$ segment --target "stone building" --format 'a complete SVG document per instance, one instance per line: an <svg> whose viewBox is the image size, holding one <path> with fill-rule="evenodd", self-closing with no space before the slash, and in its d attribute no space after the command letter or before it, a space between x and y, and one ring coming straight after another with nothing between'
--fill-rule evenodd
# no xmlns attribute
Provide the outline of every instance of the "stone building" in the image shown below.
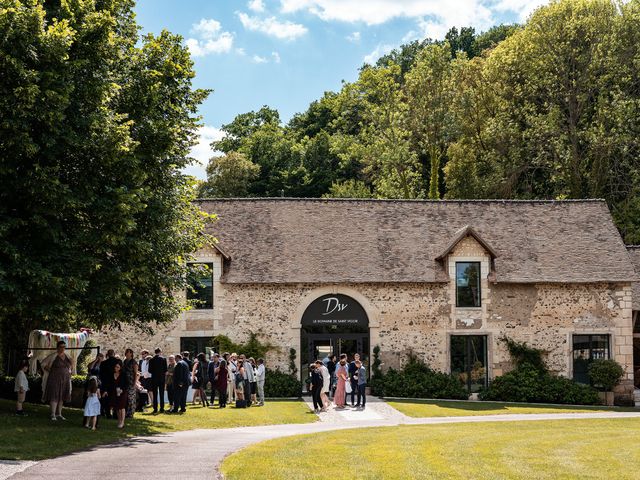
<svg viewBox="0 0 640 480"><path fill-rule="evenodd" d="M604 201L439 201L288 199L200 200L201 208L220 217L209 230L220 242L197 253L197 263L209 264L210 271L191 295L201 299L200 307L186 312L174 324L158 328L152 338L127 331L105 333L98 338L104 346L164 347L164 351L205 350L214 335L223 334L235 341L245 341L252 331L279 348L268 355L267 364L287 369L290 347L296 350L298 369L305 375L304 364L328 353L360 353L370 362L374 346L379 346L383 368L402 366L411 353L433 368L458 375L472 393L512 367L502 336L545 350L548 365L555 373L585 381L589 362L598 358L613 358L625 367L625 378L618 394L631 394L634 376L634 332L632 306L638 311L638 276L629 257L634 256L640 269L640 249L626 249Z"/></svg>

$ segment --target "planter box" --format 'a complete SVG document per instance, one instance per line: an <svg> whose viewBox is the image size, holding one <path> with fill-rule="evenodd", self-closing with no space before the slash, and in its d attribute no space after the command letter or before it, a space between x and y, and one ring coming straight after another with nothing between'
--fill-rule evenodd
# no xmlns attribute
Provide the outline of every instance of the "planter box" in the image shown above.
<svg viewBox="0 0 640 480"><path fill-rule="evenodd" d="M603 405L612 406L614 405L614 393L612 392L598 392L598 394L600 398Z"/></svg>

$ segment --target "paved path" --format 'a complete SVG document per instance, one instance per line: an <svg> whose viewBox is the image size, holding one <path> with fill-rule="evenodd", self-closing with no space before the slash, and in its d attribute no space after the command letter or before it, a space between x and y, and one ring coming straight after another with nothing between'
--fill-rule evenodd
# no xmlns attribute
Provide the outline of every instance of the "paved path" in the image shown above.
<svg viewBox="0 0 640 480"><path fill-rule="evenodd" d="M365 411L331 411L320 415L320 422L308 424L278 425L211 430L197 430L178 432L146 437L137 437L120 443L102 446L37 463L10 477L13 480L39 480L45 478L53 480L80 480L105 479L105 472L107 477L119 480L139 480L150 476L157 480L202 480L220 477L217 469L224 457L253 443L275 438L301 434L326 432L344 429L399 425L404 424L434 424L476 422L532 421L569 419L620 418L640 418L640 413L628 412L607 412L552 414L513 414L455 417L409 418L383 402L371 400Z"/></svg>

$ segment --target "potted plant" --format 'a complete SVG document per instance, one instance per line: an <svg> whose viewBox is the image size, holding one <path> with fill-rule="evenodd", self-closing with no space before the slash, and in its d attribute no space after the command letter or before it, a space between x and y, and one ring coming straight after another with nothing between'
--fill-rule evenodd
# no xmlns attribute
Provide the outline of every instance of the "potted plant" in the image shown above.
<svg viewBox="0 0 640 480"><path fill-rule="evenodd" d="M622 366L615 361L610 359L601 359L593 361L589 366L588 372L592 385L602 391L601 397L606 405L611 406L614 404L614 398L613 389L620 381L624 374L624 370Z"/></svg>

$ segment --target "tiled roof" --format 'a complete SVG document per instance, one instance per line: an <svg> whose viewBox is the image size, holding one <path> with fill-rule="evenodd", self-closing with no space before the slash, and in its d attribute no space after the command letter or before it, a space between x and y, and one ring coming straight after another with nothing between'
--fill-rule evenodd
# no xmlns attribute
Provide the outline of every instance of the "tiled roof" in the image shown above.
<svg viewBox="0 0 640 480"><path fill-rule="evenodd" d="M468 226L495 251L495 279L499 282L578 282L632 282L636 277L623 242L615 227L605 202L600 200L566 201L514 201L492 200L468 201L437 201L306 199L269 198L265 199L230 199L198 200L204 211L218 214L219 220L209 227L209 232L219 239L221 247L230 257L222 280L229 283L298 283L439 282L448 280L442 265L436 258L450 246L450 242L461 229Z"/></svg>
<svg viewBox="0 0 640 480"><path fill-rule="evenodd" d="M639 278L639 280L633 284L632 303L632 309L640 312L640 245L636 245L634 246L628 246L628 251L637 274Z"/></svg>

